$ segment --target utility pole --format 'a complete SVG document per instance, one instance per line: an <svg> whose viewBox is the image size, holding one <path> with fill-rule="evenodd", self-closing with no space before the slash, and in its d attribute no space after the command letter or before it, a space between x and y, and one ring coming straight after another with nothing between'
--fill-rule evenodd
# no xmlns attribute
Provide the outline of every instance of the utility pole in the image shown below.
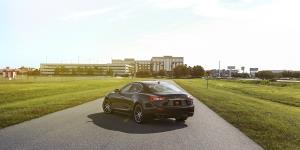
<svg viewBox="0 0 300 150"><path fill-rule="evenodd" d="M219 61L219 65L218 76L220 79L220 59Z"/></svg>
<svg viewBox="0 0 300 150"><path fill-rule="evenodd" d="M208 90L208 82L209 78L207 73L207 78L206 79L207 81L206 86Z"/></svg>

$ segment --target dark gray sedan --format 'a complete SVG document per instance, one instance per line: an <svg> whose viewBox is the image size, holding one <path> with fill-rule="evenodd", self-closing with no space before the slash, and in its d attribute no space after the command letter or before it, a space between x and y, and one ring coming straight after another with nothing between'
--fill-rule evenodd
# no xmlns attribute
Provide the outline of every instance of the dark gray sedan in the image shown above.
<svg viewBox="0 0 300 150"><path fill-rule="evenodd" d="M119 89L117 89L107 95L104 100L102 106L105 113L111 113L116 111L120 112L124 112L132 114L133 118L136 123L143 123L146 119L155 118L174 118L178 121L185 121L188 117L193 116L194 112L193 98L189 95L184 92L174 85L167 82L157 81L141 81L137 82L130 83Z"/></svg>

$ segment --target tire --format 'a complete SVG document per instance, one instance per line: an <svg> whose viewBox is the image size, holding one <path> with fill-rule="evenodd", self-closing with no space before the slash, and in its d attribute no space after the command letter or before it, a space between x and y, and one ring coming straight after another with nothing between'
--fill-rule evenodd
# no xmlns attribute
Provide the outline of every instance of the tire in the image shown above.
<svg viewBox="0 0 300 150"><path fill-rule="evenodd" d="M112 111L111 104L105 100L103 103L102 107L104 112L104 113L108 114L112 113Z"/></svg>
<svg viewBox="0 0 300 150"><path fill-rule="evenodd" d="M140 124L144 122L145 121L144 112L143 114L143 109L142 105L138 104L136 104L133 111L133 118L136 123Z"/></svg>
<svg viewBox="0 0 300 150"><path fill-rule="evenodd" d="M187 120L187 117L177 117L179 118L175 118L177 122L183 122Z"/></svg>

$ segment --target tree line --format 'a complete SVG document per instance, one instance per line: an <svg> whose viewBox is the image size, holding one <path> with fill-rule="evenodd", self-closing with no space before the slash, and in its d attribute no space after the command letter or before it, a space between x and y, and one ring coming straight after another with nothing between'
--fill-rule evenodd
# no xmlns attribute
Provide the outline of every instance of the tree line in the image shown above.
<svg viewBox="0 0 300 150"><path fill-rule="evenodd" d="M64 66L60 66L55 68L54 73L56 75L113 75L113 73L111 69L104 69L101 67L96 66L92 67L85 66L83 67L71 68L67 68Z"/></svg>
<svg viewBox="0 0 300 150"><path fill-rule="evenodd" d="M271 71L260 71L256 73L255 76L261 79L272 79L287 78L300 78L300 71L286 71L278 73L275 73Z"/></svg>
<svg viewBox="0 0 300 150"><path fill-rule="evenodd" d="M168 76L176 78L197 78L202 77L205 75L205 71L203 67L199 65L193 66L193 67L185 65L177 65L173 70L169 72L162 70L161 70L157 72L152 72L143 70L136 72L136 77L149 77Z"/></svg>

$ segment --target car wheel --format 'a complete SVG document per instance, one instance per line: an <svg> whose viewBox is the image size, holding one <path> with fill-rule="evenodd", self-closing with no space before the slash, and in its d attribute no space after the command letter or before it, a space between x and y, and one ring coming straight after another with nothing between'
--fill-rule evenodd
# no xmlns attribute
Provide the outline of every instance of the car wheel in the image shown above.
<svg viewBox="0 0 300 150"><path fill-rule="evenodd" d="M111 104L109 103L110 102L104 101L103 105L102 105L104 113L111 114L109 113L113 113L112 112Z"/></svg>
<svg viewBox="0 0 300 150"><path fill-rule="evenodd" d="M133 113L133 118L136 123L141 124L144 120L143 108L142 107L140 104L136 104L138 105L135 105Z"/></svg>
<svg viewBox="0 0 300 150"><path fill-rule="evenodd" d="M183 122L188 118L186 117L177 117L179 118L175 118L177 122Z"/></svg>

